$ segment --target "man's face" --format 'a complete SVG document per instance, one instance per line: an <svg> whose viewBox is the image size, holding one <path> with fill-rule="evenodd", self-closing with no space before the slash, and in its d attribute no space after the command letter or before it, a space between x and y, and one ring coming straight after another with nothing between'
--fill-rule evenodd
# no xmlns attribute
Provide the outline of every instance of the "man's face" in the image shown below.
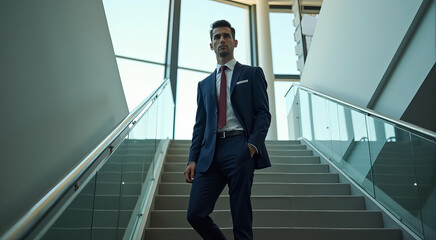
<svg viewBox="0 0 436 240"><path fill-rule="evenodd" d="M234 40L231 33L231 29L227 27L217 27L219 28L214 28L212 32L212 41L210 44L210 48L215 52L217 56L224 58L229 56L233 57L233 51L235 47L237 47L238 41Z"/></svg>

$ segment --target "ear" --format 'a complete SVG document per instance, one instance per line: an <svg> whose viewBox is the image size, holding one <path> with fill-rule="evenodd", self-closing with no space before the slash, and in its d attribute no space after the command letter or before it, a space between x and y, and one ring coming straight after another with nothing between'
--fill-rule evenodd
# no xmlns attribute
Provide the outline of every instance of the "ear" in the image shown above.
<svg viewBox="0 0 436 240"><path fill-rule="evenodd" d="M213 50L213 45L214 44L210 43L210 48L213 52L214 48Z"/></svg>
<svg viewBox="0 0 436 240"><path fill-rule="evenodd" d="M237 47L238 43L238 40L234 40L234 47Z"/></svg>

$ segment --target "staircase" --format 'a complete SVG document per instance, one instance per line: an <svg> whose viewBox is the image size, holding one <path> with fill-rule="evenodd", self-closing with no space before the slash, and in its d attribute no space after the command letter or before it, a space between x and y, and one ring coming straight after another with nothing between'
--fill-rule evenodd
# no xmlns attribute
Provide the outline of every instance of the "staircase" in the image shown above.
<svg viewBox="0 0 436 240"><path fill-rule="evenodd" d="M365 210L364 198L360 196L351 196L349 184L339 183L339 175L329 172L329 165L321 164L319 158L315 156L298 141L272 141L266 143L273 166L269 168L256 171L252 190L253 220L254 233L255 239L264 240L297 239L312 240L358 240L362 239L375 240L401 240L401 233L399 229L387 229L383 227L382 214L378 211ZM145 231L145 240L201 239L190 226L186 219L186 211L188 204L191 185L184 182L183 172L186 167L188 156L190 141L172 141L168 151L161 180L155 200L155 207L149 217L149 225ZM217 224L221 228L228 239L233 239L229 202L228 190L226 187L217 202L212 217Z"/></svg>

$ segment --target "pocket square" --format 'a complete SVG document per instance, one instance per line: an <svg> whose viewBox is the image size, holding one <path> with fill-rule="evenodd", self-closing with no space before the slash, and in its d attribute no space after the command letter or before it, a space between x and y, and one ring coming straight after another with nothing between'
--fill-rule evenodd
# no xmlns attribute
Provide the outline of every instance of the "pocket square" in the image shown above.
<svg viewBox="0 0 436 240"><path fill-rule="evenodd" d="M248 81L248 79L244 80L242 80L237 82L236 85L244 83L247 83Z"/></svg>

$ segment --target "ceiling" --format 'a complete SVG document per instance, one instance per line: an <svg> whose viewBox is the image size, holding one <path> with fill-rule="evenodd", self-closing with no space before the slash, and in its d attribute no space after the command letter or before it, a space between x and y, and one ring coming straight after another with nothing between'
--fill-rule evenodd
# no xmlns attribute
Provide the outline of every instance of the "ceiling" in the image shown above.
<svg viewBox="0 0 436 240"><path fill-rule="evenodd" d="M313 6L320 7L322 4L322 0L301 0L301 2L300 2L302 6ZM269 0L269 4L272 5L286 5L290 6L293 4L294 0ZM251 5L256 4L257 0L233 0L233 2L237 2L246 4Z"/></svg>

